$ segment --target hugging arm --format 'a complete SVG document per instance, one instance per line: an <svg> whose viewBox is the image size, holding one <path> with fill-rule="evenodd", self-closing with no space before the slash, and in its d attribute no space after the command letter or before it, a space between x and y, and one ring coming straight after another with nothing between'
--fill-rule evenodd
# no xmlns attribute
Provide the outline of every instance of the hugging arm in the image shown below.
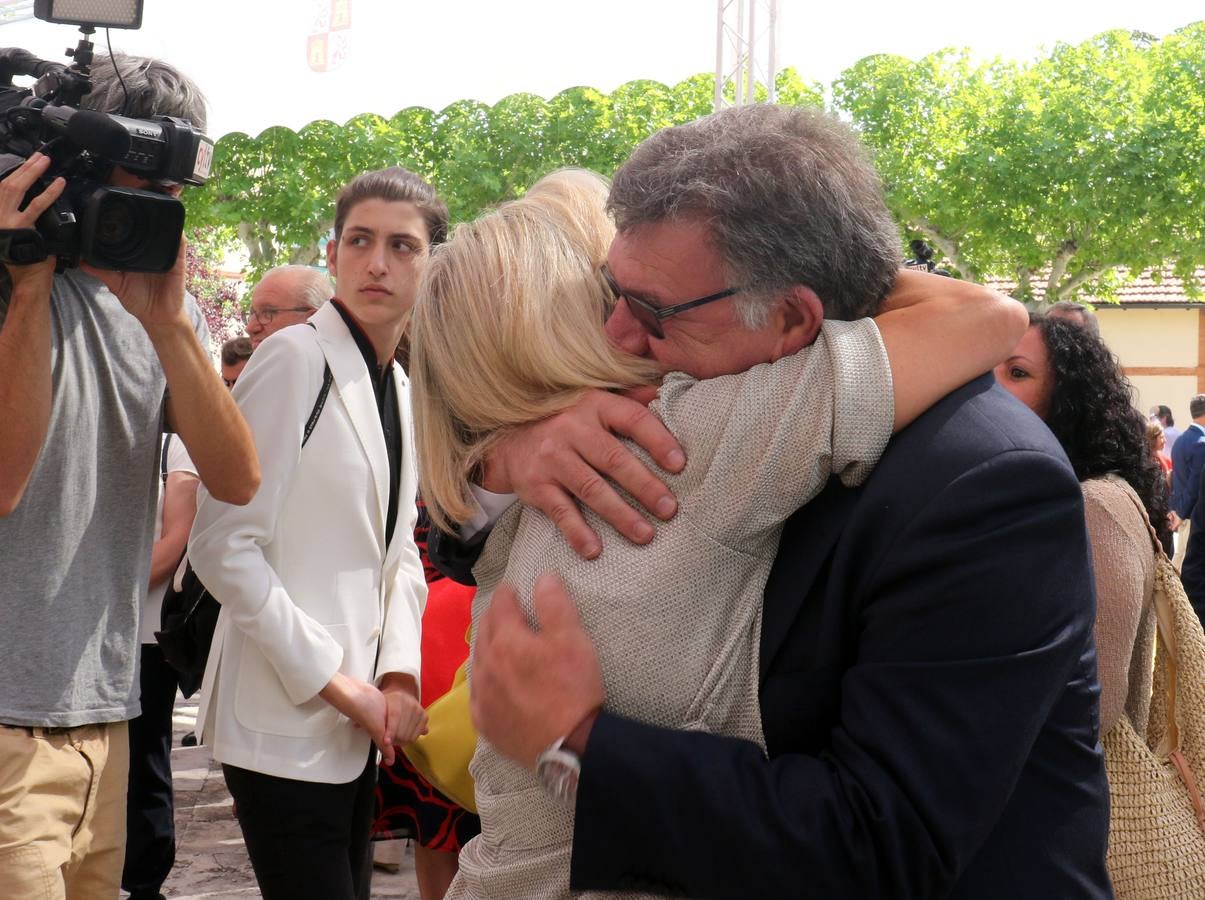
<svg viewBox="0 0 1205 900"><path fill-rule="evenodd" d="M895 430L900 430L947 393L990 370L1009 355L1028 327L1028 313L1019 302L979 285L950 278L904 269L899 272L894 286L875 320L890 358L895 394Z"/></svg>

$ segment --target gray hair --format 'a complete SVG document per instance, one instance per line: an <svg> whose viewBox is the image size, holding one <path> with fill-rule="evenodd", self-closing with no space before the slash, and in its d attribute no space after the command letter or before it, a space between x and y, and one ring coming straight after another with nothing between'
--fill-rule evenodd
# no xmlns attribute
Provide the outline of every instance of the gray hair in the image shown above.
<svg viewBox="0 0 1205 900"><path fill-rule="evenodd" d="M1197 394L1191 398L1189 406L1190 414L1193 419L1197 419L1205 416L1205 394Z"/></svg>
<svg viewBox="0 0 1205 900"><path fill-rule="evenodd" d="M328 275L318 269L307 266L289 264L267 270L257 283L256 288L270 277L288 277L292 283L291 292L301 304L317 310L333 296L333 287Z"/></svg>
<svg viewBox="0 0 1205 900"><path fill-rule="evenodd" d="M780 292L794 285L808 286L819 295L828 318L851 319L872 314L889 291L901 263L901 237L885 205L880 179L854 132L837 119L819 110L762 104L726 109L691 123L661 130L640 144L615 174L608 204L620 231L656 222L697 217L707 220L734 285L752 287L737 298L742 320L752 328L763 324Z"/></svg>
<svg viewBox="0 0 1205 900"><path fill-rule="evenodd" d="M111 60L107 54L97 54L92 65L93 90L82 99L82 107L135 118L147 118L164 115L185 119L202 132L207 128L206 100L195 82L167 63L151 58L117 53Z"/></svg>
<svg viewBox="0 0 1205 900"><path fill-rule="evenodd" d="M1065 319L1081 326L1091 335L1096 338L1101 338L1099 325L1096 315L1090 308L1083 304L1068 300L1062 300L1053 304L1045 311L1046 315Z"/></svg>

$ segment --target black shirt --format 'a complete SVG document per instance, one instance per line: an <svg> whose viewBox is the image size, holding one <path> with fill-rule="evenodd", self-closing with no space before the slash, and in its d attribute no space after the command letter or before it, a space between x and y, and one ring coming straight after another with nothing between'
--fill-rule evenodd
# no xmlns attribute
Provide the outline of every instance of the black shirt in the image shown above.
<svg viewBox="0 0 1205 900"><path fill-rule="evenodd" d="M370 340L354 317L336 297L332 301L352 335L362 355L371 378L387 452L389 471L388 507L386 521L386 546L391 542L397 519L402 450L401 429L396 386L392 370L396 363L392 359L384 366L378 365L375 351Z"/></svg>

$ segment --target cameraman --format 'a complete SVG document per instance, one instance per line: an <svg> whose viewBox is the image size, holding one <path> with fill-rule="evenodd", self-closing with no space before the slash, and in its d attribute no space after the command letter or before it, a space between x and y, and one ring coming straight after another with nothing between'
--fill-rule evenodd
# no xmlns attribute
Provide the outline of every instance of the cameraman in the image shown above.
<svg viewBox="0 0 1205 900"><path fill-rule="evenodd" d="M230 503L246 504L259 486L259 467L249 430L211 364L204 321L184 287L184 244L173 268L163 275L81 269L54 274L55 260L24 266L6 264L0 274L0 660L0 897L57 896L117 897L123 859L128 752L127 721L137 715L138 610L147 586L155 519L161 431L174 431L184 443L210 493ZM168 65L153 60L121 56L116 59L124 90L109 59L98 60L86 106L139 118L165 114L185 118L204 129L204 100L194 84ZM66 185L57 178L22 210L23 197L50 165L46 157L36 153L0 183L0 229L30 228ZM115 167L109 183L179 194L178 184L155 184Z"/></svg>

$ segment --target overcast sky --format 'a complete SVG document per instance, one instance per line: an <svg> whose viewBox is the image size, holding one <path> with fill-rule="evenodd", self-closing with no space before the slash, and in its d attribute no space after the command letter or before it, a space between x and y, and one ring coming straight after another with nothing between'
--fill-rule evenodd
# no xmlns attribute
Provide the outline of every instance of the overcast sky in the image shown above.
<svg viewBox="0 0 1205 900"><path fill-rule="evenodd" d="M209 0L205 3L147 0L141 31L112 31L114 48L163 57L196 78L210 100L209 132L214 138L235 129L254 134L276 123L296 128L318 117L341 121L366 110L387 116L412 104L436 109L468 97L490 103L523 90L547 97L573 85L590 85L608 92L628 80L647 77L671 84L693 73L715 71L717 11L715 0L606 0L597 4L569 0L423 0L349 0L350 28L340 29L331 44L344 48L343 58L323 72L312 71L306 51L312 35L322 32L333 0ZM1139 29L1162 36L1205 15L1201 0L1101 0L1080 4L1027 0L988 4L932 0L924 17L910 17L907 4L870 0L817 3L806 0L779 0L779 66L794 66L806 78L825 82L868 53L891 52L916 57L945 46L970 46L977 55L1029 59L1059 41L1077 42L1109 28ZM46 59L63 60L63 48L74 44L79 35L72 27L29 20L0 25L0 46L21 46Z"/></svg>

